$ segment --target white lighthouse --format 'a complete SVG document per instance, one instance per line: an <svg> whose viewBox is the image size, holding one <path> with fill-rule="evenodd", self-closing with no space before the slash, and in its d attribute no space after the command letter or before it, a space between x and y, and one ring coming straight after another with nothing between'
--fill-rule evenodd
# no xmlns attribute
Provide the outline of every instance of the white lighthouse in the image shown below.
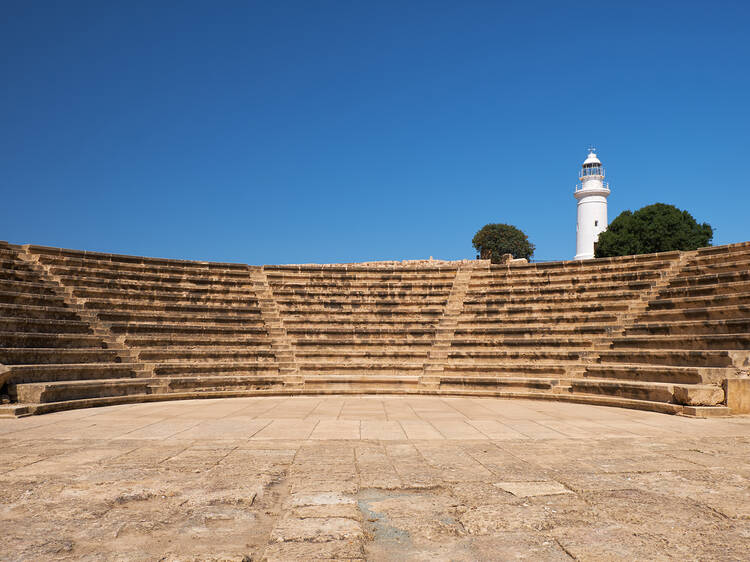
<svg viewBox="0 0 750 562"><path fill-rule="evenodd" d="M587 157L583 164L579 179L581 183L576 185L575 197L578 201L577 206L577 227L576 260L590 259L594 257L594 245L598 239L600 233L607 228L607 198L610 193L608 184L604 182L605 173L602 165L595 153L595 149L591 148Z"/></svg>

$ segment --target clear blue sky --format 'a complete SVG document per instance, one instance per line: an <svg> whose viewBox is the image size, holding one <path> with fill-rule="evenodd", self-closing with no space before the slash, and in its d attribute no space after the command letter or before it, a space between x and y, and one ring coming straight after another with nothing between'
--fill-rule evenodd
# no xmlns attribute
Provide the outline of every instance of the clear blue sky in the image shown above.
<svg viewBox="0 0 750 562"><path fill-rule="evenodd" d="M609 217L656 202L672 203L715 226L715 244L750 240L750 3L746 1L605 2L397 1L85 1L1 0L0 5L0 240L154 256L259 263L329 262L436 257L450 259L474 257L471 237L486 222L508 222L524 230L536 245L536 260L571 259L575 253L575 182L589 143L596 146L610 180Z"/></svg>

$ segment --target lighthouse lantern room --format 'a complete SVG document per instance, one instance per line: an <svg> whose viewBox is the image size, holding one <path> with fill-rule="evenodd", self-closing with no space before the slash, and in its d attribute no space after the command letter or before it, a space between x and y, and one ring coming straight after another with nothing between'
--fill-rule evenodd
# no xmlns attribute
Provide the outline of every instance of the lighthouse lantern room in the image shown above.
<svg viewBox="0 0 750 562"><path fill-rule="evenodd" d="M577 200L577 229L576 260L590 259L594 257L594 246L598 239L600 233L607 229L607 198L610 193L608 184L604 182L605 172L603 167L595 152L595 148L590 148L589 153L583 164L579 178L581 183L576 185L575 196Z"/></svg>

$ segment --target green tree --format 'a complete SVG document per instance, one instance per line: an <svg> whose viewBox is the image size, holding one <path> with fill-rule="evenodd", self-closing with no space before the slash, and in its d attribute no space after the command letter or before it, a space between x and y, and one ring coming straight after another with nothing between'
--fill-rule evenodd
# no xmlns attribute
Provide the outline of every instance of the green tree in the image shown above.
<svg viewBox="0 0 750 562"><path fill-rule="evenodd" d="M516 227L505 224L487 224L478 231L471 242L482 258L490 258L493 263L499 263L503 254L512 254L514 258L523 258L530 259L534 252L535 246L528 239L526 234Z"/></svg>
<svg viewBox="0 0 750 562"><path fill-rule="evenodd" d="M628 210L621 213L599 236L595 251L595 258L629 255L678 250L692 250L710 245L713 235L713 229L708 223L698 224L691 214L668 204L657 203L642 208L634 212Z"/></svg>

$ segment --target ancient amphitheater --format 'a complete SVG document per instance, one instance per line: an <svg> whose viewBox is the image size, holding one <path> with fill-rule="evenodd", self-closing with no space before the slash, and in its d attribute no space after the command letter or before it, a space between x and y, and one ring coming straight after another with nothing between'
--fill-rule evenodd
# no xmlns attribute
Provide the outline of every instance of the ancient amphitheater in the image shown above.
<svg viewBox="0 0 750 562"><path fill-rule="evenodd" d="M750 242L697 250L588 261L493 265L485 261L256 266L134 257L0 242L0 396L0 513L0 560L80 559L243 560L254 559L572 559L745 559L750 549L750 265Z"/></svg>
<svg viewBox="0 0 750 562"><path fill-rule="evenodd" d="M0 303L0 380L10 400L0 411L5 416L48 413L55 410L157 400L281 394L386 393L544 398L702 416L750 412L750 243L679 252L590 261L497 266L481 261L346 265L256 266L143 258L3 243Z"/></svg>

